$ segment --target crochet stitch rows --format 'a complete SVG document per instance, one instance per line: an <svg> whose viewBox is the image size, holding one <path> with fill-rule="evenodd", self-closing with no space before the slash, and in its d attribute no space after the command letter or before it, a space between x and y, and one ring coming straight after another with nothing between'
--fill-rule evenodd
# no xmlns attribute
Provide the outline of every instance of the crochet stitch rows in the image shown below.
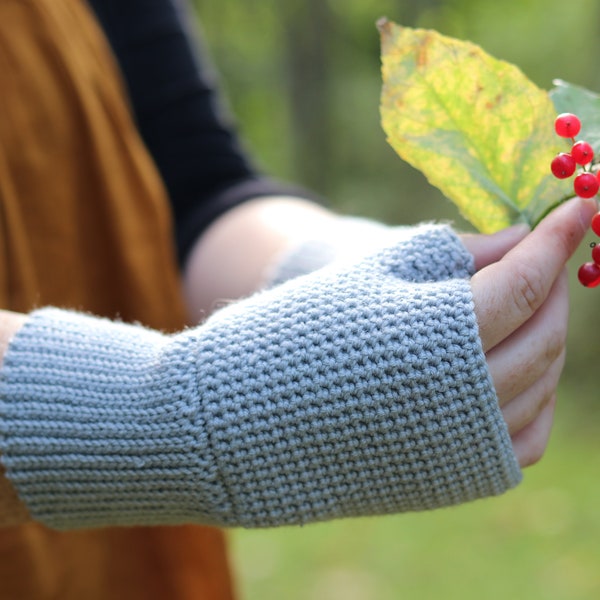
<svg viewBox="0 0 600 600"><path fill-rule="evenodd" d="M0 417L2 459L9 475L34 517L53 527L68 528L123 524L199 522L230 526L259 527L303 523L335 518L437 508L499 493L517 484L521 476L481 349L468 280L473 260L447 227L428 226L354 265L332 265L221 309L203 325L172 336L57 309L37 310L12 342L6 358L1 386Z"/></svg>

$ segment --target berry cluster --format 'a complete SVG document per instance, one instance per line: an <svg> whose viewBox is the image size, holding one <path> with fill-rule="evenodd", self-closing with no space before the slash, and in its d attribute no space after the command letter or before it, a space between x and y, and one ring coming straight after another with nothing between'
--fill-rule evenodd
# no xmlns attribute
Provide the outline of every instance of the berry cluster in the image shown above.
<svg viewBox="0 0 600 600"><path fill-rule="evenodd" d="M591 144L582 140L576 142L575 138L581 130L581 121L576 115L569 113L562 113L555 119L555 132L561 137L570 139L572 143L571 151L560 153L554 158L551 164L551 172L559 179L569 178L577 172L573 184L575 195L585 198L592 198L600 191L600 171L593 164L594 154ZM592 242L592 261L584 263L579 269L578 278L581 284L587 287L595 287L600 285L600 245ZM593 217L591 225L592 231L600 237L600 212Z"/></svg>
<svg viewBox="0 0 600 600"><path fill-rule="evenodd" d="M570 177L577 172L573 183L575 195L585 198L590 198L596 195L600 189L600 180L597 172L592 172L592 164L594 157L593 149L589 143L582 140L576 142L575 138L581 129L581 121L576 115L569 113L562 113L555 119L555 131L561 137L571 139L572 143L571 151L559 153L552 161L551 170L556 178L565 179Z"/></svg>
<svg viewBox="0 0 600 600"><path fill-rule="evenodd" d="M592 248L591 255L592 261L584 263L578 270L578 278L581 284L587 287L595 287L600 285L600 246L593 241L590 245ZM592 231L598 236L600 236L600 212L595 214L592 219L591 226Z"/></svg>

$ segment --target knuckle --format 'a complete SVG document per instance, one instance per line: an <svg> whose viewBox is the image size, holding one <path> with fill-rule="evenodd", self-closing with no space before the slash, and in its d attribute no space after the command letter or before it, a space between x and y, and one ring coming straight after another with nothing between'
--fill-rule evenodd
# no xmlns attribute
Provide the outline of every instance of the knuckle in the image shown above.
<svg viewBox="0 0 600 600"><path fill-rule="evenodd" d="M548 406L556 397L559 373L554 373L552 369L544 375L535 387L537 392L524 406L520 421L521 426L524 427L534 422L547 405Z"/></svg>
<svg viewBox="0 0 600 600"><path fill-rule="evenodd" d="M553 378L547 377L544 381L536 403L532 409L528 423L533 423L547 406L555 399L557 382Z"/></svg>
<svg viewBox="0 0 600 600"><path fill-rule="evenodd" d="M536 382L535 393L529 392L526 397L513 400L509 405L505 411L505 418L510 430L517 433L523 431L534 422L544 408L550 401L555 392L555 387L554 382L547 379Z"/></svg>
<svg viewBox="0 0 600 600"><path fill-rule="evenodd" d="M539 271L533 267L520 262L515 269L515 281L512 287L512 299L514 304L519 312L525 315L530 315L536 312L543 302L546 296L546 287Z"/></svg>
<svg viewBox="0 0 600 600"><path fill-rule="evenodd" d="M566 329L562 327L552 327L547 331L546 342L544 348L544 357L548 363L555 363L564 353L566 345L567 335Z"/></svg>
<svg viewBox="0 0 600 600"><path fill-rule="evenodd" d="M549 389L544 389L540 394L531 401L525 404L522 414L520 416L520 427L525 427L533 422L538 415L545 404L547 403L549 394L551 393Z"/></svg>

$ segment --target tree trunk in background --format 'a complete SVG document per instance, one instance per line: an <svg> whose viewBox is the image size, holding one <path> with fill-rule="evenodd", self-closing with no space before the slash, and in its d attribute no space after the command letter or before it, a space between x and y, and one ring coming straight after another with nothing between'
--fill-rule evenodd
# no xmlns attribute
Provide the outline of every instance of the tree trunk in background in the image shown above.
<svg viewBox="0 0 600 600"><path fill-rule="evenodd" d="M327 194L330 186L328 173L332 157L330 105L331 99L330 89L332 85L331 59L329 50L332 31L333 18L327 2L323 0L294 0L281 7L282 16L285 20L284 60L290 109L290 116L295 143L293 152L298 180L322 194Z"/></svg>

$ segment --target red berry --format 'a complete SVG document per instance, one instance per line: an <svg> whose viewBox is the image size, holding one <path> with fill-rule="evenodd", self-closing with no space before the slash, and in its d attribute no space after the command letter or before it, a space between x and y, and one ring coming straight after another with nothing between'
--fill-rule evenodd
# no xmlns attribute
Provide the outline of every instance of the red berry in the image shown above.
<svg viewBox="0 0 600 600"><path fill-rule="evenodd" d="M600 188L600 182L594 174L587 172L578 174L574 181L574 191L577 196L584 198L590 198L596 195Z"/></svg>
<svg viewBox="0 0 600 600"><path fill-rule="evenodd" d="M600 211L593 216L593 217L591 221L591 228L594 233L599 236L600 236Z"/></svg>
<svg viewBox="0 0 600 600"><path fill-rule="evenodd" d="M600 283L600 266L593 262L586 262L579 268L578 273L578 278L581 284L587 287L597 287Z"/></svg>
<svg viewBox="0 0 600 600"><path fill-rule="evenodd" d="M600 245L597 244L593 246L591 254L593 262L599 266L600 266Z"/></svg>
<svg viewBox="0 0 600 600"><path fill-rule="evenodd" d="M579 141L574 144L571 150L571 154L576 163L580 165L585 165L589 163L593 160L594 154L593 150L590 144L584 141Z"/></svg>
<svg viewBox="0 0 600 600"><path fill-rule="evenodd" d="M569 113L562 113L555 119L555 130L558 136L569 138L574 138L579 132L581 128L581 123L579 119L576 115Z"/></svg>
<svg viewBox="0 0 600 600"><path fill-rule="evenodd" d="M562 179L570 177L576 171L577 164L574 158L569 153L560 153L551 161L551 170L555 177Z"/></svg>

